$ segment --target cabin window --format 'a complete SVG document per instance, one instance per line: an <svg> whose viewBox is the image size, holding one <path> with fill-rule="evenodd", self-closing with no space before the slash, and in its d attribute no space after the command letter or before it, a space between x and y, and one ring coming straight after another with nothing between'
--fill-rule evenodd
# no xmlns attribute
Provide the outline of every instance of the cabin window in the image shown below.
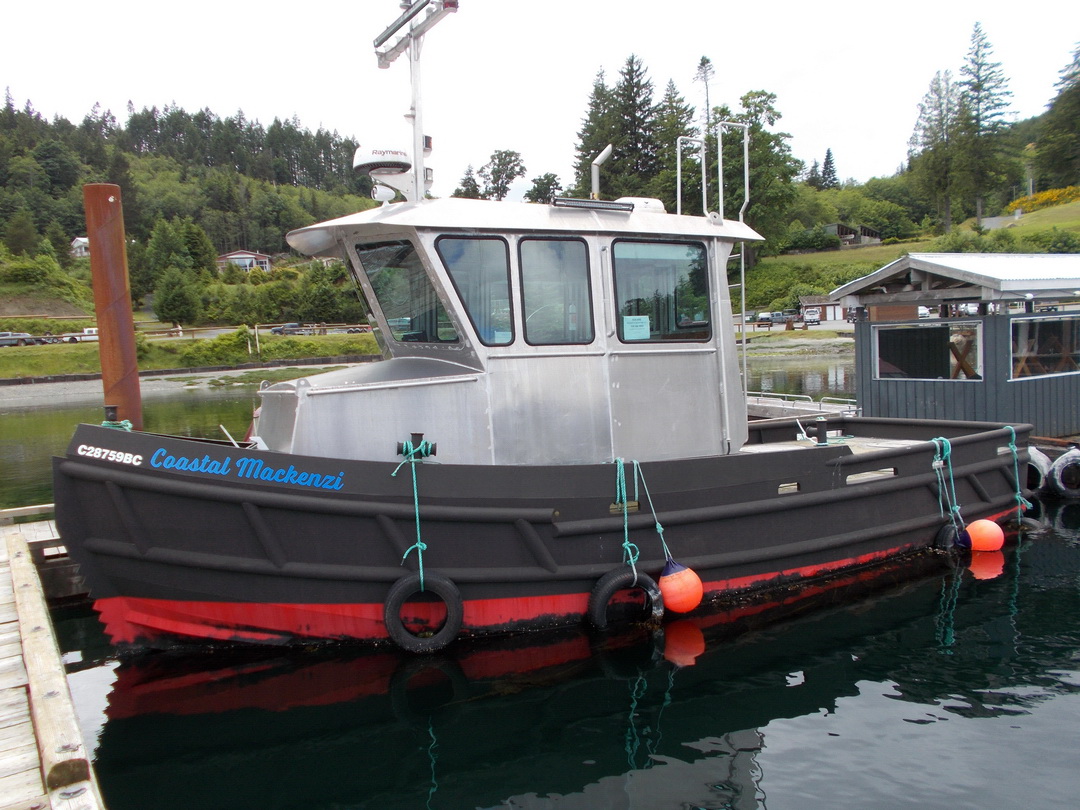
<svg viewBox="0 0 1080 810"><path fill-rule="evenodd" d="M519 245L524 333L527 343L536 345L587 344L594 340L593 320L586 244L580 240L540 239L523 239Z"/></svg>
<svg viewBox="0 0 1080 810"><path fill-rule="evenodd" d="M1072 316L1058 316L1060 317L1016 318L1012 320L1012 375L1013 379L1080 371L1080 317Z"/></svg>
<svg viewBox="0 0 1080 810"><path fill-rule="evenodd" d="M658 341L702 341L711 338L707 252L702 244L670 243L618 240L612 248L614 282L617 307L617 333L620 340L627 343Z"/></svg>
<svg viewBox="0 0 1080 810"><path fill-rule="evenodd" d="M980 343L981 325L975 322L951 322L933 325L921 325L883 326L875 328L875 378L880 379L916 379L981 380L983 375Z"/></svg>
<svg viewBox="0 0 1080 810"><path fill-rule="evenodd" d="M406 240L355 245L362 268L370 283L391 334L395 339L406 342L449 343L458 342L458 335L443 306L412 243Z"/></svg>
<svg viewBox="0 0 1080 810"><path fill-rule="evenodd" d="M507 345L513 341L513 328L510 310L510 295L508 249L505 241L499 238L440 237L436 243L436 248L464 305L467 313L482 343L486 345Z"/></svg>

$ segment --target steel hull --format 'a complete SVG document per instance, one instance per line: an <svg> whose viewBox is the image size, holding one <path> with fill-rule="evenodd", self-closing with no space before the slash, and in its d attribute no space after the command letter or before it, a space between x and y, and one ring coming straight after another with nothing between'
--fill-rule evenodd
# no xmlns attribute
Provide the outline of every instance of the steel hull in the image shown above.
<svg viewBox="0 0 1080 810"><path fill-rule="evenodd" d="M616 502L616 465L526 466L441 465L427 461L411 465L304 457L181 438L80 425L64 457L54 459L56 512L61 538L78 564L114 643L152 646L174 638L271 643L325 639L385 640L384 603L393 584L412 572L451 580L460 592L463 636L579 625L587 613L589 595L603 575L626 565L627 545L640 553L634 569L657 578L665 562L664 541L675 559L700 574L707 603L765 593L792 599L830 577L933 548L944 518L931 437L950 439L950 480L966 521L1017 513L1017 472L1026 465L1026 451L1009 452L1011 429L989 424L836 417L828 426L843 435L919 441L856 454L845 444L640 464L644 483L635 501L632 466L625 464L630 504L625 512ZM794 420L751 425L750 450L793 438ZM442 621L443 604L415 598L407 611L417 633ZM1022 449L1029 428L1014 429Z"/></svg>

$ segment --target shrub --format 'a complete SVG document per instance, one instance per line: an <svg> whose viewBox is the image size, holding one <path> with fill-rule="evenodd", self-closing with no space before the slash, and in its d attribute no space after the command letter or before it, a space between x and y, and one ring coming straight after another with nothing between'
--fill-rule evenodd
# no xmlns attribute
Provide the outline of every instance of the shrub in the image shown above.
<svg viewBox="0 0 1080 810"><path fill-rule="evenodd" d="M1080 200L1080 186L1069 186L1064 188L1048 190L1016 199L1009 203L1005 209L1005 213L1012 213L1019 209L1025 212L1031 212L1045 208L1052 207Z"/></svg>

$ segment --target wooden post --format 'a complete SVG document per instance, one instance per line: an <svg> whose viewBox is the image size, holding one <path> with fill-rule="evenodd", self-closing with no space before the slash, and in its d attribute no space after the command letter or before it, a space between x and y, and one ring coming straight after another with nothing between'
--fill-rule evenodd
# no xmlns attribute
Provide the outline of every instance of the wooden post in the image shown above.
<svg viewBox="0 0 1080 810"><path fill-rule="evenodd" d="M83 190L91 261L92 281L98 327L99 354L101 361L105 406L117 406L117 419L130 421L134 429L141 430L143 425L133 321L120 190L119 186L111 184L87 184Z"/></svg>
<svg viewBox="0 0 1080 810"><path fill-rule="evenodd" d="M75 714L71 696L42 591L25 537L20 533L9 533L7 543L12 581L19 623L33 725L37 739L46 789L51 791L91 780L91 769Z"/></svg>

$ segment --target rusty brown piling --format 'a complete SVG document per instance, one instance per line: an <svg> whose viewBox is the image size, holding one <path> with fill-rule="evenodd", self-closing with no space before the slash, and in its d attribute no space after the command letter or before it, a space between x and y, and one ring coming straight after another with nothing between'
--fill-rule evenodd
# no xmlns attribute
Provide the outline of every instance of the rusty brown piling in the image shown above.
<svg viewBox="0 0 1080 810"><path fill-rule="evenodd" d="M84 186L84 200L91 261L92 281L98 329L99 349L105 405L117 407L117 419L129 421L135 429L142 430L142 412L130 291L120 188L112 184L89 184Z"/></svg>

